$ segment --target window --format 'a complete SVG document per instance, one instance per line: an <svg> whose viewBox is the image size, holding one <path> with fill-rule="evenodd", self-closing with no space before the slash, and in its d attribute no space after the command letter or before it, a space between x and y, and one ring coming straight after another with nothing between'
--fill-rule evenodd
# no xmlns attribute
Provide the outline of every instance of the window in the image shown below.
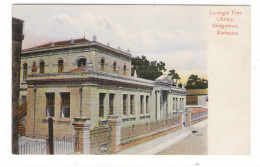
<svg viewBox="0 0 260 167"><path fill-rule="evenodd" d="M77 65L78 63L78 67L86 67L86 59L84 58L80 58L82 59L79 59Z"/></svg>
<svg viewBox="0 0 260 167"><path fill-rule="evenodd" d="M23 96L21 97L22 103L22 104L26 102L27 96Z"/></svg>
<svg viewBox="0 0 260 167"><path fill-rule="evenodd" d="M46 116L49 117L54 117L54 113L55 99L55 94L53 93L46 93Z"/></svg>
<svg viewBox="0 0 260 167"><path fill-rule="evenodd" d="M149 96L146 96L146 114L150 113L149 112Z"/></svg>
<svg viewBox="0 0 260 167"><path fill-rule="evenodd" d="M133 115L134 115L134 95L130 95L130 114Z"/></svg>
<svg viewBox="0 0 260 167"><path fill-rule="evenodd" d="M70 93L61 93L61 117L64 117L69 118L70 116Z"/></svg>
<svg viewBox="0 0 260 167"><path fill-rule="evenodd" d="M145 96L141 95L140 98L140 114L143 114L143 97Z"/></svg>
<svg viewBox="0 0 260 167"><path fill-rule="evenodd" d="M113 115L114 103L114 94L109 94L109 115Z"/></svg>
<svg viewBox="0 0 260 167"><path fill-rule="evenodd" d="M63 64L63 60L59 60L58 63L58 73L64 72L63 71L63 67L64 69Z"/></svg>
<svg viewBox="0 0 260 167"><path fill-rule="evenodd" d="M175 97L173 97L173 111L175 111Z"/></svg>
<svg viewBox="0 0 260 167"><path fill-rule="evenodd" d="M124 73L122 74L126 75L126 65L124 65Z"/></svg>
<svg viewBox="0 0 260 167"><path fill-rule="evenodd" d="M179 109L178 104L178 98L176 98L176 110L178 110Z"/></svg>
<svg viewBox="0 0 260 167"><path fill-rule="evenodd" d="M127 113L127 95L123 95L123 115L126 115Z"/></svg>
<svg viewBox="0 0 260 167"><path fill-rule="evenodd" d="M42 60L40 63L40 74L43 74L44 72L44 68L45 64Z"/></svg>
<svg viewBox="0 0 260 167"><path fill-rule="evenodd" d="M104 103L105 93L100 93L99 96L99 117L102 118L104 117Z"/></svg>
<svg viewBox="0 0 260 167"><path fill-rule="evenodd" d="M23 66L23 80L27 79L28 67L27 63L24 63Z"/></svg>
<svg viewBox="0 0 260 167"><path fill-rule="evenodd" d="M104 70L105 59L103 57L101 60L101 71L105 71Z"/></svg>
<svg viewBox="0 0 260 167"><path fill-rule="evenodd" d="M116 62L114 62L113 65L113 73L116 73Z"/></svg>

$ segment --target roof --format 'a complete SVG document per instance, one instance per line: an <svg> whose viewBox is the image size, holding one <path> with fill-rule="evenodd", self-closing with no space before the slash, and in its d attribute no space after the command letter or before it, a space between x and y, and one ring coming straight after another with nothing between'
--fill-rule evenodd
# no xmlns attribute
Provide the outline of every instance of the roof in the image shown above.
<svg viewBox="0 0 260 167"><path fill-rule="evenodd" d="M86 71L88 69L85 67L81 66L81 67L71 70L70 72L82 71Z"/></svg>
<svg viewBox="0 0 260 167"><path fill-rule="evenodd" d="M208 89L186 89L187 93L187 95L208 95Z"/></svg>
<svg viewBox="0 0 260 167"><path fill-rule="evenodd" d="M27 51L37 49L48 48L54 46L52 45L57 46L64 46L72 44L85 43L91 42L90 41L84 38L80 38L82 39L68 40L55 42L51 43L53 42L48 43L33 47L25 49L22 51Z"/></svg>

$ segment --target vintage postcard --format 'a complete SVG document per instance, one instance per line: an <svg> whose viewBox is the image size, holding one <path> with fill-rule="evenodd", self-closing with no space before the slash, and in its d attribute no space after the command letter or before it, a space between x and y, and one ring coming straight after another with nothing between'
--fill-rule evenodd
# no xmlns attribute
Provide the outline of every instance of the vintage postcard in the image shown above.
<svg viewBox="0 0 260 167"><path fill-rule="evenodd" d="M13 80L12 99L12 150L13 154L90 155L250 155L250 93L248 88L250 84L250 6L213 6L191 5L36 5L13 4L12 9L12 57Z"/></svg>

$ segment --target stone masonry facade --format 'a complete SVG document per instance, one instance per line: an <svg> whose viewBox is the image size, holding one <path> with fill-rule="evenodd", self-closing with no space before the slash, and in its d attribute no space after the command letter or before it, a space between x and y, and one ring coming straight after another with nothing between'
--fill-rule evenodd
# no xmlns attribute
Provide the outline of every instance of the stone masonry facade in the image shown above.
<svg viewBox="0 0 260 167"><path fill-rule="evenodd" d="M27 105L27 114L26 118L27 122L26 133L26 137L45 138L48 133L48 125L47 121L50 116L54 118L54 137L72 137L75 133L72 123L76 117L90 117L91 129L106 124L108 120L108 116L117 116L122 118L122 127L148 123L157 120L171 119L176 112L183 113L186 105L186 89L172 86L172 80L166 76L162 76L153 81L143 79L131 76L131 60L132 56L129 52L125 52L111 48L95 41L89 41L85 39L77 43L77 39L65 45L60 45L53 43L47 47L45 46L28 49L23 51L21 66L21 93L20 100L26 95ZM58 60L63 60L63 71L58 73ZM48 115L47 108L51 100L53 115ZM36 62L37 71L31 72L34 62ZM27 64L27 77L24 76L24 65ZM84 66L79 66L79 63L82 59L86 60ZM44 62L44 73L41 69L40 62ZM48 98L51 93L52 98Z"/></svg>

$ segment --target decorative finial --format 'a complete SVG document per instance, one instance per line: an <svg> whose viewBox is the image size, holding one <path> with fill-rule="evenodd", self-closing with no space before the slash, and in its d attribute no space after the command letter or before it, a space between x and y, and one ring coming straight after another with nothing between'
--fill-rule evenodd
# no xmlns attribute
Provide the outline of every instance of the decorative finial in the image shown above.
<svg viewBox="0 0 260 167"><path fill-rule="evenodd" d="M96 35L93 36L93 41L96 42Z"/></svg>
<svg viewBox="0 0 260 167"><path fill-rule="evenodd" d="M137 73L135 69L134 73L134 77L137 77Z"/></svg>
<svg viewBox="0 0 260 167"><path fill-rule="evenodd" d="M71 44L74 44L74 39L71 38Z"/></svg>
<svg viewBox="0 0 260 167"><path fill-rule="evenodd" d="M53 41L52 42L51 46L54 47L55 45Z"/></svg>
<svg viewBox="0 0 260 167"><path fill-rule="evenodd" d="M109 42L107 42L107 46L110 46Z"/></svg>

